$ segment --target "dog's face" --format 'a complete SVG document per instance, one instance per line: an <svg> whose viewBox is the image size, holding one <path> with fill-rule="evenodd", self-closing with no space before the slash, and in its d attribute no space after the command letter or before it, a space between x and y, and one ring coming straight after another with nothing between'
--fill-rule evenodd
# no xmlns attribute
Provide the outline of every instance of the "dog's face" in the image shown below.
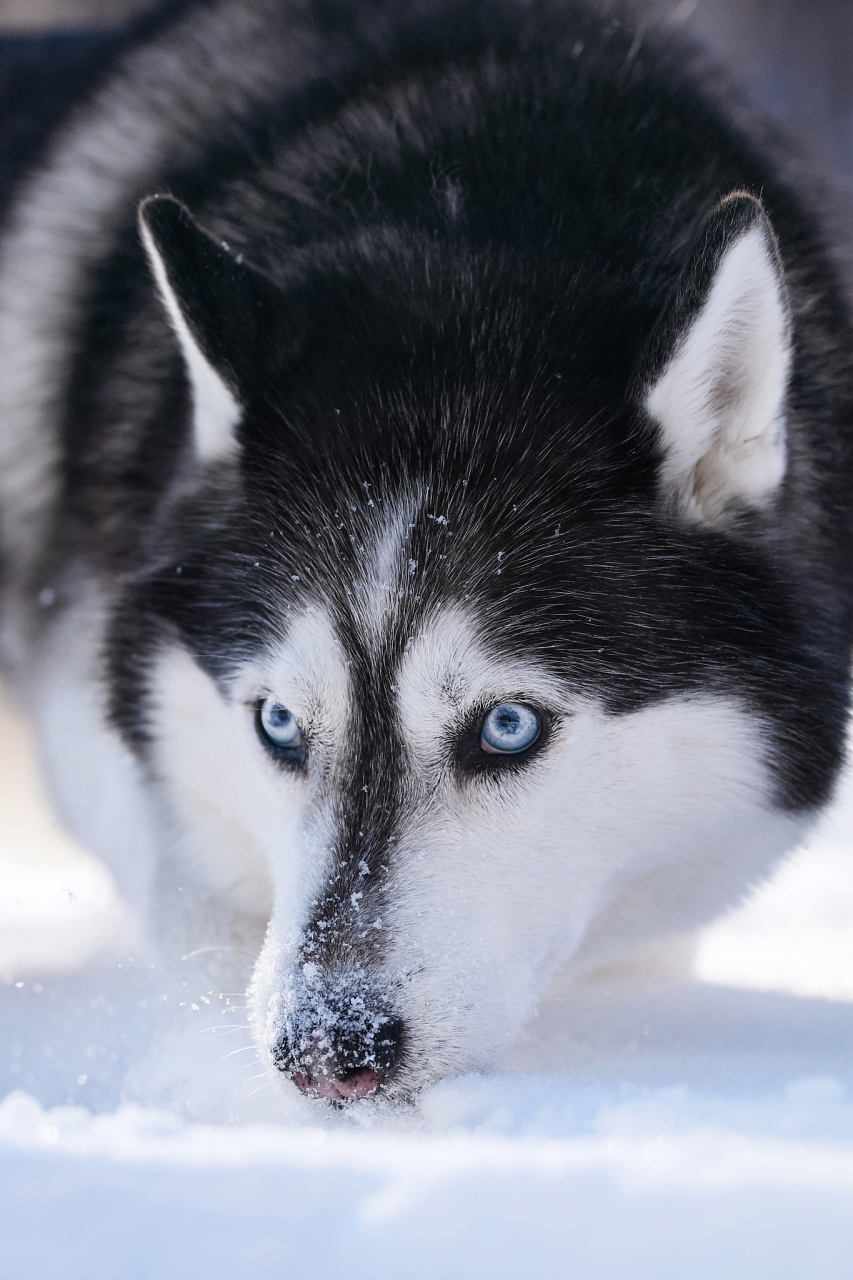
<svg viewBox="0 0 853 1280"><path fill-rule="evenodd" d="M401 354L397 371L364 374L303 360L283 391L254 394L248 355L241 374L203 334L204 301L173 264L218 251L170 201L149 209L143 232L195 389L197 448L209 476L167 519L159 562L126 593L111 641L114 716L144 753L187 850L222 903L270 914L251 994L257 1037L273 1063L304 1090L328 1098L410 1094L432 1077L491 1066L560 965L604 962L654 935L691 927L723 906L798 838L803 813L816 806L832 742L794 712L814 704L819 675L803 666L787 601L761 550L726 527L732 513L771 502L785 467L781 408L787 375L787 321L769 232L752 200L720 215L718 261L680 334L663 342L639 403L620 394L597 425L578 376L547 375L541 357L494 373L487 390L475 353L471 380L446 376L433 358L418 382ZM749 297L725 298L727 262L745 245ZM311 436L281 452L273 424L287 417ZM711 385L715 331L728 325L720 385ZM271 324L279 303L265 294L257 304ZM749 380L750 338L762 356ZM766 367L776 359L776 385L768 388Z"/></svg>
<svg viewBox="0 0 853 1280"><path fill-rule="evenodd" d="M274 651L240 669L223 692L182 649L163 651L154 682L159 709L152 757L198 862L216 868L221 898L250 905L267 873L272 883L272 916L253 988L253 1015L259 1040L279 1068L322 1097L370 1094L381 1079L389 1092L407 1094L435 1076L489 1067L528 1015L556 967L587 951L586 963L617 956L655 932L688 927L724 905L745 878L756 877L792 840L792 819L770 812L765 740L752 714L732 698L677 697L616 716L533 657L508 656L489 646L482 620L460 608L438 609L395 646L368 630L357 636L350 618L342 635L333 610L317 601L294 610Z"/></svg>

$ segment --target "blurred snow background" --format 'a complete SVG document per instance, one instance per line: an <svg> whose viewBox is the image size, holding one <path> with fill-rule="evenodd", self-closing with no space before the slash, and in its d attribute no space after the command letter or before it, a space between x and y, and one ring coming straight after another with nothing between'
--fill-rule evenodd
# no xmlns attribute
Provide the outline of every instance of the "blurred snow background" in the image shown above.
<svg viewBox="0 0 853 1280"><path fill-rule="evenodd" d="M140 952L131 917L103 868L60 829L41 790L32 741L5 701L0 712L0 1272L3 1280L166 1280L345 1275L352 1280L440 1276L588 1280L846 1280L853 1271L853 773L814 837L742 906L698 937L690 977L654 968L604 972L582 989L554 990L495 1075L442 1082L402 1115L371 1104L343 1114L283 1094L254 1059L240 989L219 991L201 957L188 959L185 979L169 988ZM833 165L843 198L853 184L853 7L848 0L675 0L664 8L734 66L754 97ZM20 31L114 23L147 0L0 0L0 29Z"/></svg>

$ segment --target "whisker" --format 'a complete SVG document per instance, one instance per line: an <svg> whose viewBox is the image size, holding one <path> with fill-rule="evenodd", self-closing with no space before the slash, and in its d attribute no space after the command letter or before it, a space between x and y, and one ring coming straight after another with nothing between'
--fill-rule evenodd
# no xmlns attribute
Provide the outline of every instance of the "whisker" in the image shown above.
<svg viewBox="0 0 853 1280"><path fill-rule="evenodd" d="M181 956L181 960L186 960L202 954L218 951L230 950L255 958L256 953L252 951L229 944L221 944L219 945L212 945L200 948Z"/></svg>
<svg viewBox="0 0 853 1280"><path fill-rule="evenodd" d="M264 1087L268 1087L270 1085L275 1082L272 1080L268 1080L263 1084L259 1086L254 1090L250 1092L247 1096L250 1097L254 1096L257 1092L261 1091Z"/></svg>

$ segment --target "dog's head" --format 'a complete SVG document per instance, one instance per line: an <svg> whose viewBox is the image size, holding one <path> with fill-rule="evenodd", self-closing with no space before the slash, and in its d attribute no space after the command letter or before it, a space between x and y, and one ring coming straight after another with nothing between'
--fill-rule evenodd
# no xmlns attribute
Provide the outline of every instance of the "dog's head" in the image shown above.
<svg viewBox="0 0 853 1280"><path fill-rule="evenodd" d="M223 904L270 914L252 989L256 1035L274 1064L306 1091L333 1098L410 1093L431 1077L488 1066L511 1039L557 967L606 961L655 934L689 928L719 909L796 839L801 815L822 803L839 755L838 676L822 668L803 617L767 547L785 477L790 320L774 237L759 202L736 195L708 215L667 304L603 299L577 276L570 305L557 305L567 282L518 266L388 236L337 250L283 289L216 243L169 197L146 202L140 220L151 265L185 360L195 414L182 475L163 508L145 567L124 589L109 644L114 718L159 780L183 845Z"/></svg>

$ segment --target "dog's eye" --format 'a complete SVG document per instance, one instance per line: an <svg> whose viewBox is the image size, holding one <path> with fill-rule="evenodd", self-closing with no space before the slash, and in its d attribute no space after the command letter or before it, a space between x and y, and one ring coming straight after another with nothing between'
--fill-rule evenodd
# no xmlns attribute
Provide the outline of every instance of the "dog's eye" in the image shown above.
<svg viewBox="0 0 853 1280"><path fill-rule="evenodd" d="M538 739L541 729L541 720L539 714L531 707L522 703L505 703L496 707L486 715L481 734L480 746L483 751L492 755L506 755L517 754L529 748Z"/></svg>
<svg viewBox="0 0 853 1280"><path fill-rule="evenodd" d="M270 697L257 704L256 721L261 740L278 755L292 760L301 761L304 757L303 737L298 724L291 711Z"/></svg>

